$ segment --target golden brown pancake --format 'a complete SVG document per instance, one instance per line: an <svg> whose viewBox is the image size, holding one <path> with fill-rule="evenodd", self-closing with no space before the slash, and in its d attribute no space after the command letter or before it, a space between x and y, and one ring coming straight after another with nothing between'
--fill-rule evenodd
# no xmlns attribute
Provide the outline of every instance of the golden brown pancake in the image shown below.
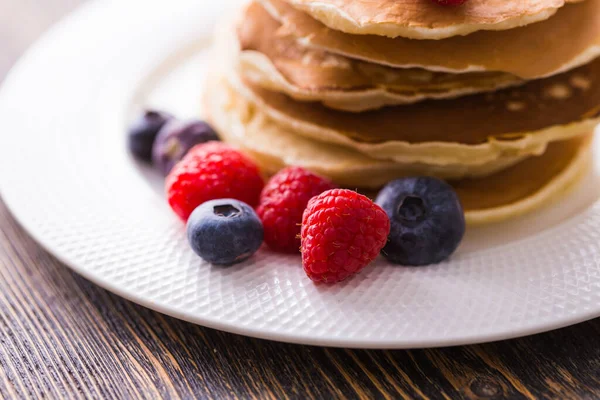
<svg viewBox="0 0 600 400"><path fill-rule="evenodd" d="M554 126L538 131L500 138L490 137L483 143L469 144L447 141L428 141L415 143L400 139L380 142L370 142L358 141L342 132L305 121L292 119L267 104L234 73L228 75L228 84L236 97L244 99L256 113L264 114L282 129L288 130L296 135L324 144L333 144L357 151L373 159L391 161L402 164L418 164L441 167L450 166L460 166L468 169L470 174L481 174L480 168L484 166L497 165L509 159L522 158L543 153L549 143L569 139L589 132L600 122L599 118L582 121L563 126ZM519 102L514 104L520 107Z"/></svg>
<svg viewBox="0 0 600 400"><path fill-rule="evenodd" d="M238 59L240 73L257 85L273 90L282 92L300 101L320 101L333 108L351 111L361 111L379 108L386 105L409 104L429 98L449 98L467 94L489 91L521 83L521 80L510 74L491 72L456 74L429 71L422 69L402 69L387 67L353 59L300 45L295 37L280 32L281 24L275 19L257 2L252 2L243 12L237 27L237 38L241 52Z"/></svg>
<svg viewBox="0 0 600 400"><path fill-rule="evenodd" d="M465 35L480 30L506 30L545 20L553 15L566 1L560 0L471 0L459 7L442 7L428 0L285 0L307 13L332 29L352 34L368 34L392 37L405 37L413 39L442 39L459 35Z"/></svg>
<svg viewBox="0 0 600 400"><path fill-rule="evenodd" d="M436 168L415 164L397 164L373 159L352 150L309 140L282 128L229 89L227 83L220 79L211 78L204 93L207 116L224 140L235 145L255 159L266 173L273 174L285 166L298 165L330 178L343 186L353 188L377 188L396 178L409 175L429 175L442 177L450 172L460 174L456 166ZM551 144L542 156L529 158L516 164L513 160L493 174L488 170L485 178L467 179L451 182L458 192L465 207L468 223L489 223L517 216L534 210L563 193L582 176L588 161L590 134L576 138Z"/></svg>
<svg viewBox="0 0 600 400"><path fill-rule="evenodd" d="M551 143L543 155L531 157L509 168L484 178L467 179L450 182L458 193L465 210L480 210L491 209L515 203L539 191L546 183L551 181L563 171L564 171L580 151L582 146L590 141L590 134L569 140Z"/></svg>
<svg viewBox="0 0 600 400"><path fill-rule="evenodd" d="M246 81L245 85L260 99L267 113L281 123L296 127L301 125L336 132L358 142L377 143L402 140L411 143L440 142L452 142L475 145L494 139L508 141L521 139L526 135L552 127L565 126L597 118L600 113L600 58L593 62L566 73L541 80L532 81L522 86L491 93L467 96L449 100L432 100L409 105L383 108L358 114L331 110L318 103L298 102L282 94L264 89Z"/></svg>
<svg viewBox="0 0 600 400"><path fill-rule="evenodd" d="M425 41L402 38L393 39L374 35L352 35L333 30L281 0L259 0L283 25L282 30L297 37L304 44L348 57L399 68L423 68L436 71L453 72L495 71L509 73L525 79L533 79L553 75L584 64L600 55L600 0L590 0L565 6L553 17L545 21L519 28L496 32L477 32L465 37L455 37L439 41Z"/></svg>
<svg viewBox="0 0 600 400"><path fill-rule="evenodd" d="M378 188L396 177L408 174L428 175L451 179L468 177L485 176L506 168L524 159L522 155L508 155L479 163L447 162L440 164L438 157L434 159L435 163L413 161L399 162L374 158L348 147L317 141L299 134L291 128L279 124L239 93L227 80L216 78L214 84L211 80L205 93L205 104L209 115L225 141L236 144L249 153L254 155L263 170L268 173L275 173L284 166L297 165L330 177L341 184L352 186L362 181L361 186Z"/></svg>

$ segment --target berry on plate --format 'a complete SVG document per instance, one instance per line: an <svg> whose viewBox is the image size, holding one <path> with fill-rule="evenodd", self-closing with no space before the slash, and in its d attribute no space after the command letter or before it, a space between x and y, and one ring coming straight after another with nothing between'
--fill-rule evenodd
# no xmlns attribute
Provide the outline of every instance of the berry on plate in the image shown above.
<svg viewBox="0 0 600 400"><path fill-rule="evenodd" d="M434 2L440 5L447 6L458 6L463 4L466 3L467 0L431 0Z"/></svg>
<svg viewBox="0 0 600 400"><path fill-rule="evenodd" d="M301 246L303 266L306 273L312 281L331 283L339 282L359 272L376 258L386 243L390 229L390 221L384 210L368 198L351 190L341 189L336 189L325 192L310 200L307 208L304 213L301 231Z"/></svg>
<svg viewBox="0 0 600 400"><path fill-rule="evenodd" d="M264 182L257 166L246 156L230 146L220 142L210 142L195 146L188 153L173 169L166 179L166 191L169 204L174 211L181 219L186 220L196 207L207 201L225 198L233 198L244 202L254 207L258 204L259 197L264 185Z"/></svg>
<svg viewBox="0 0 600 400"><path fill-rule="evenodd" d="M187 223L187 235L190 244L195 253L205 260L217 265L231 265L245 261L258 251L263 241L263 228L260 220L252 208L245 203L232 199L221 199L206 202L194 210Z"/></svg>
<svg viewBox="0 0 600 400"><path fill-rule="evenodd" d="M175 117L167 113L153 110L147 110L130 125L128 132L128 146L131 153L137 158L143 161L150 162L152 159L152 150L157 136L159 132L165 124Z"/></svg>
<svg viewBox="0 0 600 400"><path fill-rule="evenodd" d="M387 185L380 193L376 201L387 213L391 221L391 230L388 243L383 250L383 255L393 263L411 266L419 266L435 264L443 261L455 252L464 236L466 227L463 208L455 191L450 185L439 179L427 177L416 177L395 180Z"/></svg>
<svg viewBox="0 0 600 400"><path fill-rule="evenodd" d="M204 121L195 120L189 121L172 120L163 126L155 140L152 153L152 157L153 165L162 172L166 177L176 163L180 161L190 149L196 145L212 141L218 141L219 137L212 127Z"/></svg>
<svg viewBox="0 0 600 400"><path fill-rule="evenodd" d="M310 199L328 190L336 187L331 181L298 167L289 167L274 175L262 191L257 212L263 223L265 232L265 242L273 250L284 253L298 253L300 249L300 229L303 213Z"/></svg>

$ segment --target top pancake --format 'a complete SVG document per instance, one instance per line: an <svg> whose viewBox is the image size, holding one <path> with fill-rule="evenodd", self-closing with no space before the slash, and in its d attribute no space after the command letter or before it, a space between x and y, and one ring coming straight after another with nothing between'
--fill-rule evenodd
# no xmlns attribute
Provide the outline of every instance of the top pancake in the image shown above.
<svg viewBox="0 0 600 400"><path fill-rule="evenodd" d="M536 79L560 73L584 64L600 55L600 0L587 0L581 3L567 5L554 16L546 21L515 29L497 32L478 32L466 37L458 37L437 41L420 41L403 38L394 39L371 35L352 35L331 29L281 0L260 0L270 13L283 24L282 31L287 30L304 44L353 58L398 68L422 68L435 71L459 73L481 71L492 71L509 73L525 79Z"/></svg>
<svg viewBox="0 0 600 400"><path fill-rule="evenodd" d="M468 94L484 92L521 84L521 80L509 74L494 72L480 72L457 74L429 71L422 69L409 69L393 68L354 59L301 45L293 35L278 33L282 25L275 19L258 2L251 2L240 14L235 36L226 31L217 36L217 40L225 42L221 46L232 46L237 54L236 67L244 77L265 88L284 93L300 101L319 101L334 109L357 112L380 108L387 105L409 104L432 98L436 99L457 97Z"/></svg>
<svg viewBox="0 0 600 400"><path fill-rule="evenodd" d="M508 30L548 19L567 3L579 0L471 0L459 7L444 7L427 0L286 0L291 4L333 29L352 34L362 35L367 34L391 37L404 37L414 39L441 39L468 34L481 30Z"/></svg>

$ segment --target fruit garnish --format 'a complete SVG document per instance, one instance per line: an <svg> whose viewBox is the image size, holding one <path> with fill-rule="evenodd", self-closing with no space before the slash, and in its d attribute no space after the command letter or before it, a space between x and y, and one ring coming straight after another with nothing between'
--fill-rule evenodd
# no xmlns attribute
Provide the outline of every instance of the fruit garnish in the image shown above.
<svg viewBox="0 0 600 400"><path fill-rule="evenodd" d="M187 121L171 120L163 126L155 140L152 153L152 157L153 165L166 176L171 171L175 164L181 160L190 149L196 145L212 141L218 141L219 137L215 131L210 125L203 121L197 120Z"/></svg>
<svg viewBox="0 0 600 400"><path fill-rule="evenodd" d="M245 203L232 199L220 199L206 202L194 210L187 223L187 236L190 244L195 253L208 262L218 265L233 265L244 261L251 257L260 247L263 241L263 228L260 220L252 208Z"/></svg>
<svg viewBox="0 0 600 400"><path fill-rule="evenodd" d="M326 191L336 187L331 181L298 167L290 167L281 171L269 180L262 192L257 212L263 223L265 234L265 242L273 250L284 253L298 253L300 249L300 229L303 213L310 199Z"/></svg>
<svg viewBox="0 0 600 400"><path fill-rule="evenodd" d="M162 127L169 121L174 118L171 114L164 112L152 110L147 110L134 121L130 126L128 130L128 146L131 153L138 159L147 162L152 161L152 150L157 136Z"/></svg>
<svg viewBox="0 0 600 400"><path fill-rule="evenodd" d="M389 183L379 194L376 201L386 212L391 222L391 228L389 240L382 253L390 262L410 266L421 266L439 263L445 260L456 251L465 234L466 226L463 208L455 191L450 185L439 179L428 177L416 177L399 179Z"/></svg>
<svg viewBox="0 0 600 400"><path fill-rule="evenodd" d="M181 219L186 220L195 208L207 201L226 198L231 198L242 201L253 207L257 205L264 183L258 168L249 158L229 145L219 142L210 142L195 146L187 154L172 170L166 180L166 189L168 201L172 209Z"/></svg>
<svg viewBox="0 0 600 400"><path fill-rule="evenodd" d="M440 5L447 6L458 6L463 4L467 2L467 0L430 0Z"/></svg>
<svg viewBox="0 0 600 400"><path fill-rule="evenodd" d="M309 278L316 282L335 283L343 280L359 272L376 258L386 243L390 229L390 221L384 210L365 196L353 191L344 189L336 189L325 192L310 200L304 213L301 231L301 246L303 266L305 271Z"/></svg>

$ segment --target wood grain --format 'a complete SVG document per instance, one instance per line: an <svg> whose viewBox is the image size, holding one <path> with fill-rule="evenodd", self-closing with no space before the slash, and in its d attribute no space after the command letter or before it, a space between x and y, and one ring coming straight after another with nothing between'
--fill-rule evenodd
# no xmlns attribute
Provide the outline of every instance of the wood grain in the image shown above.
<svg viewBox="0 0 600 400"><path fill-rule="evenodd" d="M183 398L338 399L348 398L515 399L555 398L560 399L600 399L600 320L545 334L517 340L484 345L420 351L360 351L297 346L252 339L203 328L164 316L118 298L71 272L29 238L0 202L0 398ZM77 0L0 0L0 79L25 46L58 17L76 4Z"/></svg>

